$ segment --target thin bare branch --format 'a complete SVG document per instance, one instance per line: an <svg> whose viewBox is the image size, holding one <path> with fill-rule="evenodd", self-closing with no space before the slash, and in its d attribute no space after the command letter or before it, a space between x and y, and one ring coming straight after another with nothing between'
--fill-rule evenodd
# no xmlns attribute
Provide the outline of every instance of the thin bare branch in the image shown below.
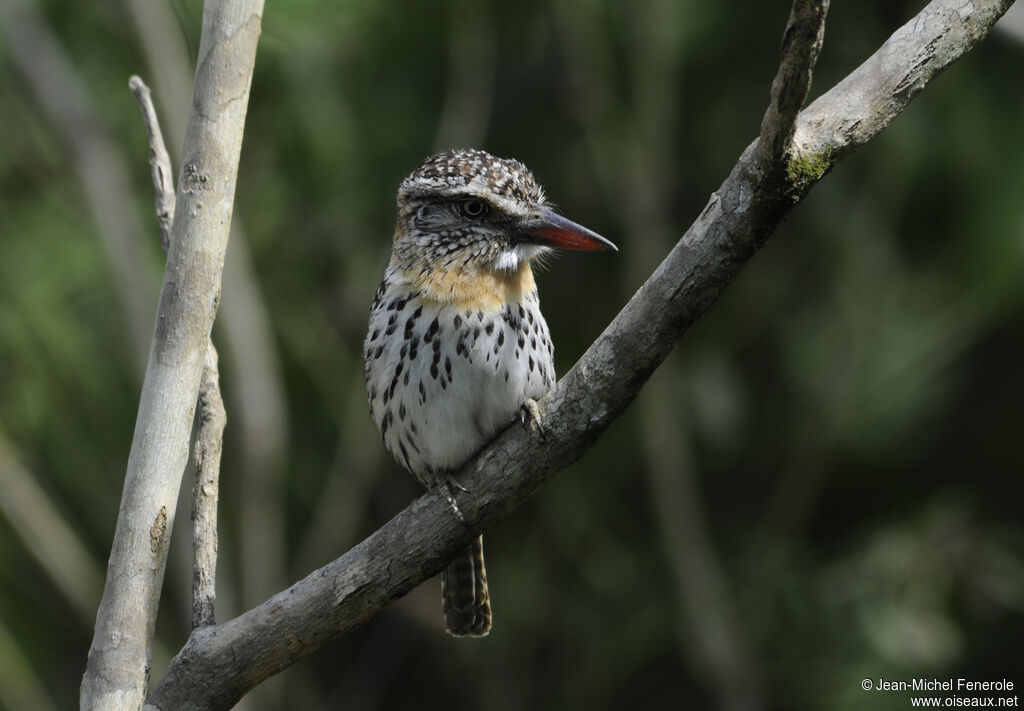
<svg viewBox="0 0 1024 711"><path fill-rule="evenodd" d="M134 27L138 46L145 61L145 72L156 99L161 106L161 128L165 135L172 161L179 157L178 153L183 145L191 105L192 83L195 71L183 31L168 31L179 26L174 4L144 0L125 0L122 4Z"/></svg>
<svg viewBox="0 0 1024 711"><path fill-rule="evenodd" d="M994 24L1013 4L1015 0L992 0L965 2L954 0L935 0L891 36L878 51L829 91L817 99L800 114L793 140L796 157L809 167L808 160L819 163L824 159L830 166L873 138L891 122L930 81L956 61L986 36ZM793 165L791 176L797 187L816 183L815 170L803 171Z"/></svg>
<svg viewBox="0 0 1024 711"><path fill-rule="evenodd" d="M156 214L161 233L162 248L166 255L170 244L175 201L172 170L169 156L163 138L149 88L136 74L129 78L129 87L138 104L143 117L149 144L149 159L155 191L155 204Z"/></svg>
<svg viewBox="0 0 1024 711"><path fill-rule="evenodd" d="M789 151L796 126L797 117L807 97L810 88L813 70L822 46L829 0L793 0L791 12L782 41L780 65L772 84L770 102L762 121L760 141L760 158L764 167L779 165L781 160Z"/></svg>
<svg viewBox="0 0 1024 711"><path fill-rule="evenodd" d="M193 491L192 508L194 562L192 596L192 629L215 625L215 579L218 541L217 514L220 463L226 414L219 386L218 359L217 352L211 343L207 350L198 404L198 424L195 447L196 478Z"/></svg>
<svg viewBox="0 0 1024 711"><path fill-rule="evenodd" d="M219 494L219 474L226 414L220 389L217 351L210 339L207 349L199 395L195 455L196 473L193 488L191 519L193 523L192 617L192 628L214 625L215 581L218 540L217 509ZM161 230L164 252L168 251L175 206L174 188L170 162L149 88L139 76L131 76L129 86L139 105L148 135L157 215Z"/></svg>
<svg viewBox="0 0 1024 711"><path fill-rule="evenodd" d="M907 25L896 32L868 62L811 106L798 120L797 138L804 155L790 159L786 171L761 169L756 142L751 144L691 228L583 357L540 403L547 429L546 444L518 427L510 427L463 468L461 479L468 491L458 497L466 525L455 519L445 499L430 491L350 551L252 610L224 624L195 631L147 702L148 709L226 709L256 684L373 616L377 611L440 570L454 552L512 511L552 476L579 458L630 402L689 326L705 312L772 232L787 211L818 181L835 161L881 131L931 78L965 54L987 33L1013 0L935 0ZM792 163L823 155L821 170L794 171Z"/></svg>
<svg viewBox="0 0 1024 711"><path fill-rule="evenodd" d="M182 178L178 184L177 205L154 336L142 392L108 572L80 696L81 709L138 709L145 698L154 626L182 473L187 461L191 431L210 334L220 294L221 278L230 225L241 143L263 6L262 0L206 0L192 107L184 149Z"/></svg>
<svg viewBox="0 0 1024 711"><path fill-rule="evenodd" d="M222 297L217 322L221 358L234 383L227 408L232 412L232 427L239 451L238 471L245 471L245 485L236 491L240 508L239 582L236 586L238 610L255 604L285 585L289 579L287 573L283 466L288 446L288 407L283 386L279 359L264 296L254 272L242 216L234 214L222 283ZM194 74L181 33L165 31L176 22L170 4L143 0L128 0L126 4L135 26L157 100L161 102L161 118L173 157L175 147L182 145L191 99L191 79ZM272 702L267 707L281 706Z"/></svg>

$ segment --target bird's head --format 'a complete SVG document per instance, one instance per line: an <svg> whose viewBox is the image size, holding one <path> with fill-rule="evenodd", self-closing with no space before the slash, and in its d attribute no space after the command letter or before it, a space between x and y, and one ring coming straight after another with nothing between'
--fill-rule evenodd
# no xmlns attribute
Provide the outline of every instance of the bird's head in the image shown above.
<svg viewBox="0 0 1024 711"><path fill-rule="evenodd" d="M508 292L533 287L531 261L553 248L584 250L617 249L609 240L553 212L531 172L517 160L498 158L480 150L460 150L433 155L401 182L397 198L397 221L391 265L401 271L407 280L428 297L441 301L461 302L474 299L507 301L515 295Z"/></svg>

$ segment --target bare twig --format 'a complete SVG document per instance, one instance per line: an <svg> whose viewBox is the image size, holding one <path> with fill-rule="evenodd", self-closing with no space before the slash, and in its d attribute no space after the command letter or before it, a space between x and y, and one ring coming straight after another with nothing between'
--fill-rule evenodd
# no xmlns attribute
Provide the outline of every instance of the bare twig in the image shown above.
<svg viewBox="0 0 1024 711"><path fill-rule="evenodd" d="M221 303L217 319L219 352L226 370L232 374L235 387L230 390L226 407L232 414L232 428L239 455L236 470L245 472L245 485L234 489L239 512L239 582L227 589L236 595L224 595L225 587L221 586L220 608L235 613L262 600L289 581L286 571L285 497L281 495L284 462L288 445L288 412L276 343L271 329L266 300L255 274L242 216L235 213L231 221L231 231L223 275ZM161 124L169 143L171 157L183 143L191 102L191 85L194 72L183 33L166 31L177 23L171 4L144 0L129 0L126 4L136 30L155 97L161 104ZM253 708L281 708L284 698L278 690L276 698L267 698L272 689L265 685L260 690L260 698L247 697L242 703L255 702ZM233 488L229 482L219 489L227 496ZM321 555L317 564L328 558Z"/></svg>
<svg viewBox="0 0 1024 711"><path fill-rule="evenodd" d="M1014 4L1014 0L988 0L966 3L955 0L933 0L917 15L892 35L877 52L825 94L818 98L799 115L793 142L793 157L789 162L787 179L794 191L791 197L798 199L834 165L882 131L930 81L956 61L985 37L999 18Z"/></svg>
<svg viewBox="0 0 1024 711"><path fill-rule="evenodd" d="M199 394L195 455L196 473L193 488L191 519L193 523L192 617L192 628L214 625L215 581L218 540L217 515L220 464L226 415L219 384L218 353L209 339ZM148 135L157 215L161 229L164 252L168 251L171 237L170 229L175 209L175 196L170 162L149 88L138 76L131 76L129 86L139 105Z"/></svg>
<svg viewBox="0 0 1024 711"><path fill-rule="evenodd" d="M161 129L165 136L172 162L181 156L177 153L184 144L185 132L191 106L192 80L195 74L192 53L193 49L188 47L183 30L173 31L179 25L174 4L139 0L127 0L123 5L134 27L138 46L145 61L145 74L156 98L156 102L161 105Z"/></svg>
<svg viewBox="0 0 1024 711"><path fill-rule="evenodd" d="M139 709L145 697L153 632L181 477L187 460L190 434L208 343L219 297L245 117L263 6L262 0L208 0L204 8L203 25L191 113L183 154L183 176L178 185L177 205L155 332L144 382L104 592L81 691L81 709Z"/></svg>
<svg viewBox="0 0 1024 711"><path fill-rule="evenodd" d="M169 249L175 201L173 178L170 160L163 138L149 88L138 76L134 75L129 80L129 87L140 108L147 134L149 146L149 159L155 191L155 203L156 215L161 233L162 247L165 255Z"/></svg>
<svg viewBox="0 0 1024 711"><path fill-rule="evenodd" d="M760 159L765 167L777 165L788 151L796 128L797 116L807 97L811 83L813 70L822 46L829 0L793 0L790 16L783 36L780 65L772 84L770 102L762 121L760 141Z"/></svg>
<svg viewBox="0 0 1024 711"><path fill-rule="evenodd" d="M217 352L211 343L207 350L198 402L198 426L195 447L196 479L194 484L191 515L193 523L193 550L192 629L213 625L215 621L215 579L218 541L217 522L217 509L219 486L219 472L226 415L219 386L218 359Z"/></svg>
<svg viewBox="0 0 1024 711"><path fill-rule="evenodd" d="M238 601L242 609L258 602L287 583L283 483L283 465L288 445L288 409L281 378L279 360L263 294L256 278L242 219L234 215L222 283L223 294L217 320L221 356L226 370L234 375L229 409L232 413L232 424L240 458L238 469L246 473L245 486L238 489L240 535ZM190 103L192 70L188 62L185 44L180 33L168 33L165 28L174 22L173 12L168 4L133 0L127 2L151 76L155 96L162 102L161 119L172 149L181 145Z"/></svg>
<svg viewBox="0 0 1024 711"><path fill-rule="evenodd" d="M226 709L256 684L373 616L378 610L440 570L454 552L512 511L553 475L579 458L630 402L689 326L705 312L771 233L788 210L843 156L879 133L935 75L965 54L989 31L1013 0L935 0L907 25L896 32L872 58L800 115L796 135L799 151L785 171L761 169L756 142L751 144L691 228L583 357L540 403L547 429L547 443L542 447L520 427L509 427L460 472L468 492L458 496L466 526L453 517L445 499L433 493L425 494L346 554L241 616L215 627L195 631L147 702L148 709ZM793 163L809 164L812 168L797 171Z"/></svg>

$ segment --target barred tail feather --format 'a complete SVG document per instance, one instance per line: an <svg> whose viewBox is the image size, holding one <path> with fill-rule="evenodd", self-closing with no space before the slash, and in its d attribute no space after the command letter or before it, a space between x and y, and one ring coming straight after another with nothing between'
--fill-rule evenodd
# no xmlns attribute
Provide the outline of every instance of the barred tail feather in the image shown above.
<svg viewBox="0 0 1024 711"><path fill-rule="evenodd" d="M442 573L442 605L447 633L457 637L482 637L487 635L491 629L492 616L483 553L482 535L476 539L472 544L450 561Z"/></svg>

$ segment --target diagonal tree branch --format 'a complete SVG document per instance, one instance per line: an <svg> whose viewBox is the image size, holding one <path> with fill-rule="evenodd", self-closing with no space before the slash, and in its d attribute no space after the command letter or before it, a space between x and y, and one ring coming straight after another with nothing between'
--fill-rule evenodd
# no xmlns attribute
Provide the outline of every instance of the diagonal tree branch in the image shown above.
<svg viewBox="0 0 1024 711"><path fill-rule="evenodd" d="M469 491L458 498L467 526L459 523L444 500L432 492L425 494L353 549L257 607L221 625L195 631L147 702L147 709L226 709L256 684L373 616L377 611L441 569L453 553L508 514L553 475L579 458L630 402L689 326L704 313L773 231L781 219L836 162L879 133L931 79L970 50L1012 4L1012 0L935 0L898 31L865 63L799 115L792 149L783 146L781 170L762 170L758 140L751 144L690 229L582 358L540 403L548 429L546 444L514 426L504 432L465 467L461 479Z"/></svg>
<svg viewBox="0 0 1024 711"><path fill-rule="evenodd" d="M181 478L188 456L190 435L209 338L218 303L246 110L261 22L263 0L206 0L192 106L184 149L182 178L178 182L177 205L157 319L144 382L105 585L80 696L81 709L138 709L145 699L154 627Z"/></svg>

